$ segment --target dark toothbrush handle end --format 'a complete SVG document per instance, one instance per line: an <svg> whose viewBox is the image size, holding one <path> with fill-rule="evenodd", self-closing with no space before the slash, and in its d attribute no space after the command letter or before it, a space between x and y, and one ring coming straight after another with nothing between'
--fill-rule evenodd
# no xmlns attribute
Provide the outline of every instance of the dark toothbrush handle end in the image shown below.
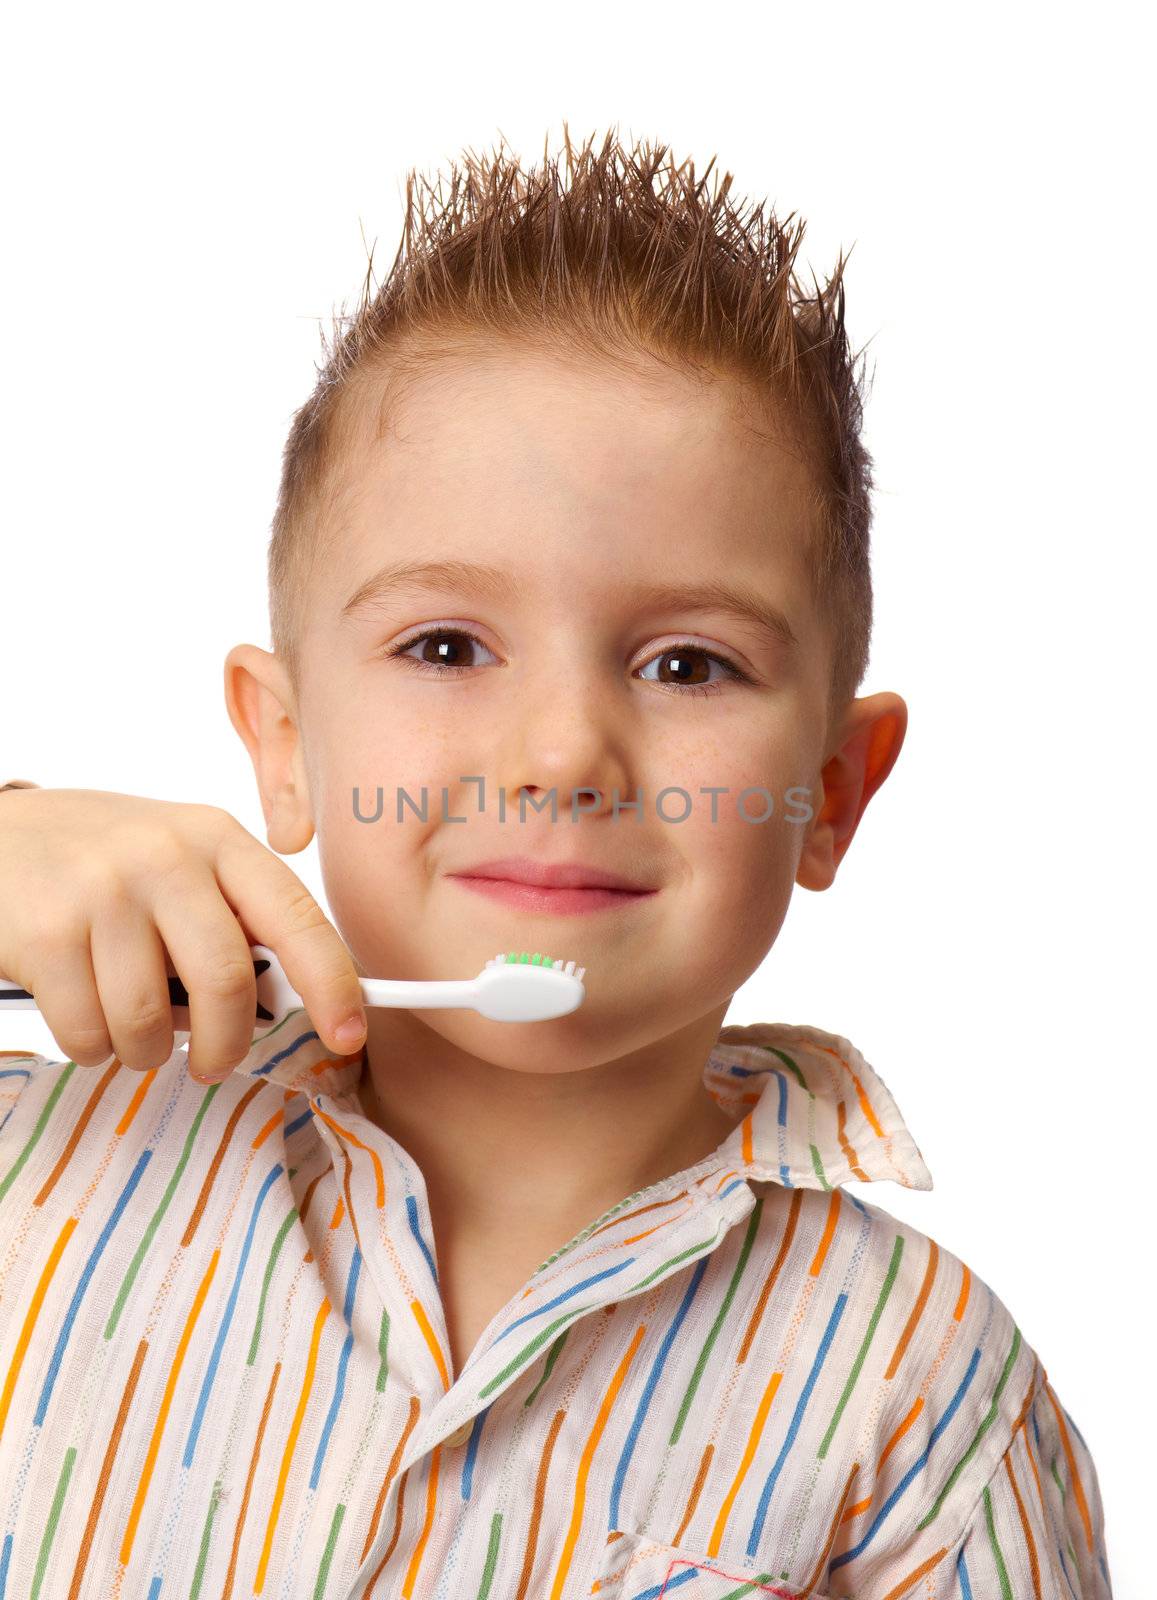
<svg viewBox="0 0 1157 1600"><path fill-rule="evenodd" d="M170 1005L187 1009L189 1005L189 996L185 986L178 976L169 976L168 981ZM255 1017L259 1021L274 1021L272 1013L257 1000ZM267 959L254 960L254 969L255 977L259 978L268 968L270 964Z"/></svg>

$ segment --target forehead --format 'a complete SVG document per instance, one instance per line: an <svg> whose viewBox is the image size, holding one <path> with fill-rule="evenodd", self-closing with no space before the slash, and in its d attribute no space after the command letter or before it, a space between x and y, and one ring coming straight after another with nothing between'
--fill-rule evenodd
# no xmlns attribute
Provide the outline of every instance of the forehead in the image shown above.
<svg viewBox="0 0 1157 1600"><path fill-rule="evenodd" d="M561 463L574 461L581 445L597 447L602 461L617 460L626 474L646 468L647 455L687 455L700 470L706 450L720 459L721 470L744 465L750 471L774 474L783 488L814 482L799 428L738 375L705 367L685 370L653 355L623 351L603 359L577 351L552 351L520 341L486 339L372 372L357 375L347 403L346 443L364 469L384 442L418 455L457 450L476 460L500 445L502 457L548 457Z"/></svg>
<svg viewBox="0 0 1157 1600"><path fill-rule="evenodd" d="M611 539L620 563L641 542L653 558L655 541L666 541L673 559L706 545L716 559L810 554L815 527L816 474L795 428L737 378L719 372L684 373L655 358L627 356L611 361L490 342L443 354L416 367L360 376L347 396L339 439L334 440L333 496L348 538L342 541L351 559L360 560L359 535L404 524L411 537L458 531L464 509L482 540L582 538L598 546Z"/></svg>

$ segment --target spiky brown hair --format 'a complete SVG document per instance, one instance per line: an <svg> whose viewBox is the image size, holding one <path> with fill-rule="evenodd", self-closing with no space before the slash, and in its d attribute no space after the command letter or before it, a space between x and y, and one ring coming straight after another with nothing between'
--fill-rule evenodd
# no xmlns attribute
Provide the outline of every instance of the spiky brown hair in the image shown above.
<svg viewBox="0 0 1157 1600"><path fill-rule="evenodd" d="M626 151L613 128L593 155L594 136L576 151L564 122L565 176L546 145L541 165L528 171L500 145L493 156L466 151L448 174L448 193L409 172L403 238L385 283L374 290L372 249L359 304L335 317L313 393L295 414L286 444L268 559L272 644L295 686L301 681L299 644L310 576L333 534L331 522L339 468L358 399L377 383L382 411L422 367L477 339L515 340L628 368L657 358L678 371L731 375L750 387L769 420L798 443L813 467L812 528L800 530L817 600L832 642L831 705L838 706L855 694L866 670L873 615L869 552L871 458L861 442L862 374L848 348L844 323L843 252L825 287L805 296L792 268L806 224L732 203L730 172L707 193L714 155L698 181L690 160L675 166L666 146L643 141Z"/></svg>

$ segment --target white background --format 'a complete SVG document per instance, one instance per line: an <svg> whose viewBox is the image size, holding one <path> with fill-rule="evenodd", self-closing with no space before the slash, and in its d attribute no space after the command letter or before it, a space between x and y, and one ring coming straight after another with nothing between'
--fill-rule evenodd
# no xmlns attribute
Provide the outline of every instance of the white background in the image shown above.
<svg viewBox="0 0 1157 1600"><path fill-rule="evenodd" d="M321 323L358 293L373 240L380 277L394 258L408 168L432 174L463 147L490 148L501 133L530 162L559 147L564 116L576 140L613 125L734 173L737 193L808 220L798 266L824 281L846 248L849 332L875 369L864 430L878 476L873 548L878 618L866 693L893 688L910 704L909 740L828 893L798 891L775 949L735 1000L728 1020L810 1022L854 1040L890 1086L934 1176L931 1194L878 1185L867 1196L962 1256L1008 1305L1092 1449L1102 1486L1116 1595L1149 1593L1152 1332L1141 1305L1153 1258L1148 1179L1153 1149L1151 697L1153 291L1147 65L1137 10L1034 7L735 6L729 0L676 15L667 8L255 6L25 8L9 34L3 111L8 239L1 261L5 331L0 776L221 804L264 838L251 767L223 709L222 658L239 639L268 646L264 558L286 426L312 386ZM57 1048L28 1012L0 1019L0 1047ZM314 846L290 864L323 899Z"/></svg>

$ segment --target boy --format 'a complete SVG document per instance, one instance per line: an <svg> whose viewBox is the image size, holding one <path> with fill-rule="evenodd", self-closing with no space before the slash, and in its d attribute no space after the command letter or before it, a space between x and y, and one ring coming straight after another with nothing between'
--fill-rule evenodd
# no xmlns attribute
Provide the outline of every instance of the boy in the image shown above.
<svg viewBox="0 0 1157 1600"><path fill-rule="evenodd" d="M10 1056L0 1179L7 1248L0 1291L0 1465L8 1592L450 1597L837 1596L1109 1596L1102 1509L1092 1457L1007 1308L949 1251L841 1187L847 1180L932 1184L887 1087L848 1040L785 1023L721 1028L731 998L775 942L795 884L825 889L902 745L907 712L896 694L856 699L870 637L869 464L843 325L842 261L826 292L804 301L790 269L800 238L739 214L658 149L570 149L566 174L468 158L414 241L410 177L405 255L344 331L290 433L270 555L273 652L238 645L226 660L226 706L255 766L271 850L292 855L317 835L328 900L358 973L420 979L471 976L498 950L537 950L587 967L585 1003L565 1019L512 1027L463 1011L370 1010L364 1049L343 1052L329 998L255 1034L246 941L283 947L317 920L307 895L266 934L239 829L200 808L178 808L182 844L163 873L142 872L150 802L64 791L0 796L14 831L105 840L86 963L31 932L37 892L0 848L0 968L35 994L64 1049L75 1027L89 1065L117 1050L98 1082L69 1062ZM232 1021L196 995L188 1062L158 1014L118 1026L183 958L192 925L213 929ZM227 1075L205 1092L188 1069L218 1064Z"/></svg>

